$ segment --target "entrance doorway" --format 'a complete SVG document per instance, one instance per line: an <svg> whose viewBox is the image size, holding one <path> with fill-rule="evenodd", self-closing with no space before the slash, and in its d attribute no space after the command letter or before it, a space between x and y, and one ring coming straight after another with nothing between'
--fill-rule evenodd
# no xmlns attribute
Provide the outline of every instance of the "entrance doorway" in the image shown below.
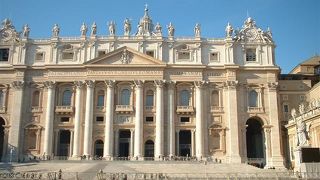
<svg viewBox="0 0 320 180"><path fill-rule="evenodd" d="M0 160L1 162L2 158L4 151L3 153L4 145L4 127L2 127L6 124L5 123L4 119L0 117Z"/></svg>
<svg viewBox="0 0 320 180"><path fill-rule="evenodd" d="M256 162L260 161L260 163L264 163L265 154L264 156L265 150L264 143L263 130L262 125L260 120L255 118L251 118L249 119L248 119L246 124L247 126L246 137L247 151L247 155L248 161Z"/></svg>
<svg viewBox="0 0 320 180"><path fill-rule="evenodd" d="M180 130L179 135L179 155L182 156L190 156L191 154L191 131L189 130Z"/></svg>
<svg viewBox="0 0 320 180"><path fill-rule="evenodd" d="M120 130L119 133L119 157L128 157L129 155L130 138L131 134L130 130Z"/></svg>
<svg viewBox="0 0 320 180"><path fill-rule="evenodd" d="M147 140L145 143L145 148L144 157L154 157L154 142L151 140Z"/></svg>
<svg viewBox="0 0 320 180"><path fill-rule="evenodd" d="M58 156L69 156L70 143L70 139L71 135L69 130L60 130L59 137L59 147Z"/></svg>
<svg viewBox="0 0 320 180"><path fill-rule="evenodd" d="M102 140L96 140L94 146L95 151L94 155L98 157L103 157L103 153L104 143Z"/></svg>

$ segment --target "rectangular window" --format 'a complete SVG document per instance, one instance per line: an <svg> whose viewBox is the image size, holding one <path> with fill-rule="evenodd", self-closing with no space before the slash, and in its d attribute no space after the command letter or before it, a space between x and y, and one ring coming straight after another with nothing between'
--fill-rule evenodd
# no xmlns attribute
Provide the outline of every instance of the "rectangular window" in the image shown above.
<svg viewBox="0 0 320 180"><path fill-rule="evenodd" d="M153 122L153 118L154 119L151 115L151 117L146 117L146 122Z"/></svg>
<svg viewBox="0 0 320 180"><path fill-rule="evenodd" d="M43 61L44 59L44 52L37 52L35 56L35 60L38 61Z"/></svg>
<svg viewBox="0 0 320 180"><path fill-rule="evenodd" d="M210 53L210 62L213 62L218 61L218 53Z"/></svg>
<svg viewBox="0 0 320 180"><path fill-rule="evenodd" d="M289 111L289 107L286 103L283 107L284 112L288 113Z"/></svg>
<svg viewBox="0 0 320 180"><path fill-rule="evenodd" d="M149 56L154 57L154 51L148 50L150 51L146 51L146 54Z"/></svg>
<svg viewBox="0 0 320 180"><path fill-rule="evenodd" d="M246 61L256 61L256 50L254 49L246 49Z"/></svg>
<svg viewBox="0 0 320 180"><path fill-rule="evenodd" d="M73 59L74 53L72 52L63 52L62 57L62 59L70 59L68 60Z"/></svg>
<svg viewBox="0 0 320 180"><path fill-rule="evenodd" d="M98 95L97 102L97 106L101 106L99 107L104 106L104 95Z"/></svg>
<svg viewBox="0 0 320 180"><path fill-rule="evenodd" d="M190 60L190 52L178 52L178 60Z"/></svg>
<svg viewBox="0 0 320 180"><path fill-rule="evenodd" d="M104 117L102 116L97 116L96 119L97 122L103 122L104 121Z"/></svg>
<svg viewBox="0 0 320 180"><path fill-rule="evenodd" d="M2 48L4 49L0 49L0 61L8 61L9 57L9 48Z"/></svg>
<svg viewBox="0 0 320 180"><path fill-rule="evenodd" d="M180 120L180 122L190 122L190 117L181 117Z"/></svg>
<svg viewBox="0 0 320 180"><path fill-rule="evenodd" d="M60 120L62 122L69 122L70 118L71 117L61 117Z"/></svg>

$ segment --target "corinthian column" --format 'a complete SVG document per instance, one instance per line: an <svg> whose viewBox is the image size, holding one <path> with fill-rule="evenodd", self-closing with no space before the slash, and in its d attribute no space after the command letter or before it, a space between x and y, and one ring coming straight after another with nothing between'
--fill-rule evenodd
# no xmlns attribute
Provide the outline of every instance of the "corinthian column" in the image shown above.
<svg viewBox="0 0 320 180"><path fill-rule="evenodd" d="M76 90L75 101L75 113L74 128L74 132L73 147L73 151L72 156L75 157L79 157L80 153L79 149L80 143L80 131L81 125L80 121L81 109L81 98L83 82L81 81L78 81L74 82Z"/></svg>
<svg viewBox="0 0 320 180"><path fill-rule="evenodd" d="M87 88L86 101L85 120L84 140L84 155L89 156L91 155L92 141L92 129L93 105L93 100L94 86L94 82L90 80L86 81Z"/></svg>
<svg viewBox="0 0 320 180"><path fill-rule="evenodd" d="M202 101L203 87L205 83L204 81L197 81L193 84L195 84L196 90L196 133L196 154L197 158L202 158L204 155L204 129L203 111L203 101Z"/></svg>
<svg viewBox="0 0 320 180"><path fill-rule="evenodd" d="M114 102L114 87L115 81L110 80L106 80L108 81L105 81L107 88L107 94L106 99L107 97L106 105L105 124L105 132L104 151L104 156L107 160L111 160L111 159L113 156L113 116L114 106L113 108Z"/></svg>
<svg viewBox="0 0 320 180"><path fill-rule="evenodd" d="M241 162L240 151L239 140L240 142L239 133L239 125L237 105L237 91L236 86L237 88L238 81L226 81L225 86L227 93L227 115L229 130L227 135L228 141L227 140L229 146L227 150L227 152L229 155L229 162L232 163L239 163Z"/></svg>
<svg viewBox="0 0 320 180"><path fill-rule="evenodd" d="M176 136L175 129L175 125L174 116L175 118L174 109L175 111L174 102L174 95L175 83L171 81L172 82L168 83L168 107L167 105L168 111L168 120L169 134L168 138L169 146L169 156L171 157L175 156L175 134Z"/></svg>
<svg viewBox="0 0 320 180"><path fill-rule="evenodd" d="M134 81L135 85L136 100L135 101L135 134L134 141L135 139L134 146L134 157L138 158L138 159L142 157L142 152L143 134L143 81L139 81L141 80L137 81Z"/></svg>
<svg viewBox="0 0 320 180"><path fill-rule="evenodd" d="M163 86L165 81L161 80L157 80L155 81L156 89L156 128L155 147L155 159L161 160L163 156L163 152L164 130L164 122L163 118L164 113L163 104Z"/></svg>
<svg viewBox="0 0 320 180"><path fill-rule="evenodd" d="M52 150L53 150L52 146L53 142L53 127L54 113L54 109L55 91L55 82L49 81L48 81L44 83L44 84L47 89L47 102L46 109L45 124L44 143L44 150L45 158L50 158L48 157L52 155Z"/></svg>

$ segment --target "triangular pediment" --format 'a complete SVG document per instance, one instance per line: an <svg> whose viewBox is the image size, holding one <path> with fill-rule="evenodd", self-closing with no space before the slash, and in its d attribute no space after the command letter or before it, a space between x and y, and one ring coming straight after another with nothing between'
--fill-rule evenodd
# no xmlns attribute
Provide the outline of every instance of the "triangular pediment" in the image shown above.
<svg viewBox="0 0 320 180"><path fill-rule="evenodd" d="M166 64L159 60L128 47L125 46L110 52L102 56L98 57L86 62L85 65L136 65L162 65Z"/></svg>

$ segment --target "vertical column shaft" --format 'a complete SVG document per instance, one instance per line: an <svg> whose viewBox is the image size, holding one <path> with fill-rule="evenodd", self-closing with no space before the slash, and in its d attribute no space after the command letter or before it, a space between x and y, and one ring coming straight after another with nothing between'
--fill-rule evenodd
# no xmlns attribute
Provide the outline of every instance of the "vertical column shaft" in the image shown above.
<svg viewBox="0 0 320 180"><path fill-rule="evenodd" d="M109 158L113 157L113 120L114 102L114 85L115 81L105 81L105 82L107 86L107 99L106 103L105 126L105 133L104 152L104 156L105 158Z"/></svg>
<svg viewBox="0 0 320 180"><path fill-rule="evenodd" d="M155 81L156 87L156 129L155 148L155 158L157 158L161 159L163 155L163 151L164 129L163 116L164 112L163 105L163 87L164 81L160 81L162 80L158 81Z"/></svg>
<svg viewBox="0 0 320 180"><path fill-rule="evenodd" d="M76 82L75 83L76 88L75 103L75 112L74 129L73 147L73 151L72 156L75 157L79 157L80 153L80 135L81 121L80 116L81 118L81 103L82 85L83 83L80 81Z"/></svg>
<svg viewBox="0 0 320 180"><path fill-rule="evenodd" d="M202 90L204 83L205 82L200 81L199 82L195 82L196 90L196 130L195 134L196 142L196 154L197 158L202 158L204 155L204 135L203 122L203 113L202 96L203 90Z"/></svg>
<svg viewBox="0 0 320 180"><path fill-rule="evenodd" d="M89 156L91 155L92 145L92 129L93 105L93 100L94 86L94 82L92 81L86 81L87 87L86 101L85 120L84 139L84 155Z"/></svg>
<svg viewBox="0 0 320 180"><path fill-rule="evenodd" d="M169 146L169 156L171 157L175 156L175 125L174 116L175 118L174 109L175 109L174 104L174 84L172 81L169 85L168 83L168 107L167 105L168 111L168 120L169 134L168 138Z"/></svg>
<svg viewBox="0 0 320 180"><path fill-rule="evenodd" d="M135 81L136 86L135 90L136 96L136 103L135 125L135 135L134 140L135 138L134 145L134 156L138 158L140 158L142 155L142 151L143 135L143 82L141 81Z"/></svg>
<svg viewBox="0 0 320 180"><path fill-rule="evenodd" d="M49 158L47 157L52 155L53 146L52 148L53 140L53 127L54 113L54 109L55 91L55 86L54 82L47 81L49 82L45 82L44 86L45 85L47 89L47 103L46 107L45 124L44 143L44 153L46 157L44 158Z"/></svg>

